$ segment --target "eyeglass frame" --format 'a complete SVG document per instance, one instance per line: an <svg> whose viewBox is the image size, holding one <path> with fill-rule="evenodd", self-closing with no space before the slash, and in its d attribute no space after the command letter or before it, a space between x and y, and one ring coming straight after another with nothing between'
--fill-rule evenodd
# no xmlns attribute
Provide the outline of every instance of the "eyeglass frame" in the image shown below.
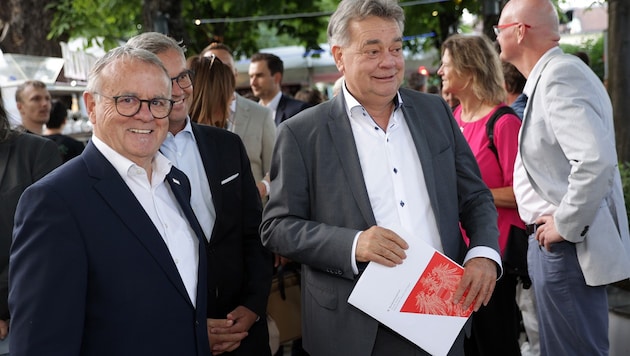
<svg viewBox="0 0 630 356"><path fill-rule="evenodd" d="M175 81L175 82L181 89L185 89L191 87L193 84L193 78L194 72L191 70L185 70L180 73L175 77L171 78L170 77L171 81ZM182 86L180 83L180 78L185 75L187 75L190 81L190 84L186 86Z"/></svg>
<svg viewBox="0 0 630 356"><path fill-rule="evenodd" d="M142 107L142 103L146 102L148 109L152 116L156 119L162 119L167 118L170 114L174 105L175 101L171 99L163 98L140 99L136 96L132 95L127 95L109 96L102 94L98 92L94 92L94 94L113 100L115 105L115 108L118 114L125 117L132 117L136 115L140 111ZM133 98L139 101L138 109L132 114L125 114L121 113L118 107L118 100L121 98ZM155 115L151 108L151 102L155 100L164 100L170 103L170 106L168 112L165 116L159 117Z"/></svg>
<svg viewBox="0 0 630 356"><path fill-rule="evenodd" d="M501 25L495 25L494 24L493 29L495 36L499 36L500 32L504 29L509 28L515 26L523 26L526 28L530 28L533 26L524 23L518 22L512 22L514 23L510 23Z"/></svg>

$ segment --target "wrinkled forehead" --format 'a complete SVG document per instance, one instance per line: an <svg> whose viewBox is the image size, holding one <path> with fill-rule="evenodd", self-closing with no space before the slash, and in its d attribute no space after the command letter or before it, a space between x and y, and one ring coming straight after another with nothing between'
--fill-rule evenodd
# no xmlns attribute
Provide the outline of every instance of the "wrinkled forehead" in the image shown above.
<svg viewBox="0 0 630 356"><path fill-rule="evenodd" d="M101 86L100 90L107 90L109 94L131 94L146 97L171 97L171 81L169 76L162 67L154 63L146 62L139 60L120 60L112 62L109 66L104 68L101 74Z"/></svg>

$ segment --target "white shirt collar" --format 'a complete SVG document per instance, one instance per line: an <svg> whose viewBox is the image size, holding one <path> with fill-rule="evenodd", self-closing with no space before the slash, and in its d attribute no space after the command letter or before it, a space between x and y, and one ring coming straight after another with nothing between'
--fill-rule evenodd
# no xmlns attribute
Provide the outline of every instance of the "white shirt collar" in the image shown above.
<svg viewBox="0 0 630 356"><path fill-rule="evenodd" d="M282 91L279 91L270 102L265 106L269 108L274 112L277 111L277 108L279 104L279 102L282 96Z"/></svg>
<svg viewBox="0 0 630 356"><path fill-rule="evenodd" d="M124 178L130 175L136 175L141 169L146 174L144 169L124 156L117 152L93 134L91 140L95 146L113 166L120 175L120 176ZM163 181L166 176L170 171L172 166L171 162L163 155L158 151L154 156L152 160L152 166L153 170L152 177L152 184Z"/></svg>

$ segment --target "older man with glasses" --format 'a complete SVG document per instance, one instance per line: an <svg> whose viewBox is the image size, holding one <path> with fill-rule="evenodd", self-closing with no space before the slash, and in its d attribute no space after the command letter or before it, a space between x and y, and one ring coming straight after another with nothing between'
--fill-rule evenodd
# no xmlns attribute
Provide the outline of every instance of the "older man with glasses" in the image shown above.
<svg viewBox="0 0 630 356"><path fill-rule="evenodd" d="M192 123L188 115L192 99L193 87L187 67L183 48L173 39L160 33L148 32L129 39L128 45L149 50L160 58L173 81L173 109L169 116L169 133L160 150L190 178L192 186L191 205L201 224L206 240L206 253L208 260L208 300L207 329L213 354L244 355L270 355L268 331L266 321L266 305L271 286L272 270L271 254L262 245L258 231L262 213L262 203L254 181L244 145L238 136L224 129Z"/></svg>
<svg viewBox="0 0 630 356"><path fill-rule="evenodd" d="M11 355L199 355L211 355L205 326L206 310L206 259L203 233L189 203L191 188L186 176L158 151L168 131L168 116L172 108L170 77L159 59L150 52L128 47L120 47L109 52L95 64L90 74L84 98L89 118L94 126L92 139L81 155L30 186L21 197L15 216L14 237L10 260L10 272Z"/></svg>
<svg viewBox="0 0 630 356"><path fill-rule="evenodd" d="M539 323L541 355L609 355L607 285L628 278L630 274L630 236L616 150L612 106L605 87L589 67L577 57L564 53L559 47L559 23L556 8L550 0L511 0L505 6L499 19L501 58L513 64L527 79L523 92L528 98L519 137L519 149L514 170L514 192L521 219L529 225L528 270L533 284Z"/></svg>

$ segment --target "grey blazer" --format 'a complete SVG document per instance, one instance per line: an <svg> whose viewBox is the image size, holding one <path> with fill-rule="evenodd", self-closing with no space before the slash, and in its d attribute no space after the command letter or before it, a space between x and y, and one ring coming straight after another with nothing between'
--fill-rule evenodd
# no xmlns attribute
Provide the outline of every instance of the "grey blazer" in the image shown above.
<svg viewBox="0 0 630 356"><path fill-rule="evenodd" d="M587 284L592 286L603 285L630 277L630 238L616 151L612 109L609 97L599 78L577 57L563 53L558 47L544 57L542 70L527 79L535 84L526 108L519 140L519 148L525 170L534 189L543 199L557 207L554 217L557 230L568 241L575 243L579 262Z"/></svg>
<svg viewBox="0 0 630 356"><path fill-rule="evenodd" d="M261 232L263 243L273 251L302 264L302 328L304 348L312 355L370 355L379 323L346 302L358 277L354 275L351 263L352 244L356 234L376 224L371 207L342 93L331 100L302 112L280 125L272 160L271 175L272 194L264 211ZM413 138L422 167L445 254L459 263L463 262L467 248L460 233L460 220L471 238L471 246L488 246L498 251L497 215L491 194L481 179L477 164L446 103L437 96L401 89L402 109Z"/></svg>
<svg viewBox="0 0 630 356"><path fill-rule="evenodd" d="M251 166L252 173L256 182L261 181L265 175L269 172L271 163L271 157L276 135L276 127L273 119L271 110L253 101L236 94L236 108L233 120L233 132L239 136L245 146Z"/></svg>

